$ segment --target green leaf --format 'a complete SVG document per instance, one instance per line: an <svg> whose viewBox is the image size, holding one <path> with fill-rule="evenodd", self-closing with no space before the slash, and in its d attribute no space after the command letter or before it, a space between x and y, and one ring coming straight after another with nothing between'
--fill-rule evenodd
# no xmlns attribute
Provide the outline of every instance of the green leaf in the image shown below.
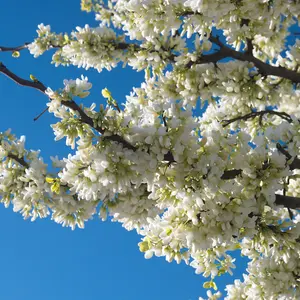
<svg viewBox="0 0 300 300"><path fill-rule="evenodd" d="M54 183L54 178L48 177L46 177L46 182L49 183Z"/></svg>
<svg viewBox="0 0 300 300"><path fill-rule="evenodd" d="M222 268L221 267L218 271L218 276L222 276L221 275L225 274L225 270Z"/></svg>
<svg viewBox="0 0 300 300"><path fill-rule="evenodd" d="M51 191L54 193L59 194L60 192L60 186L59 182L54 182L51 187Z"/></svg>
<svg viewBox="0 0 300 300"><path fill-rule="evenodd" d="M217 286L215 282L211 281L211 287L215 290L217 290Z"/></svg>
<svg viewBox="0 0 300 300"><path fill-rule="evenodd" d="M208 281L203 284L203 288L207 289L214 288L212 289L217 290L217 286L215 282L211 281Z"/></svg>
<svg viewBox="0 0 300 300"><path fill-rule="evenodd" d="M172 233L172 229L168 228L166 231L166 233L168 236Z"/></svg>

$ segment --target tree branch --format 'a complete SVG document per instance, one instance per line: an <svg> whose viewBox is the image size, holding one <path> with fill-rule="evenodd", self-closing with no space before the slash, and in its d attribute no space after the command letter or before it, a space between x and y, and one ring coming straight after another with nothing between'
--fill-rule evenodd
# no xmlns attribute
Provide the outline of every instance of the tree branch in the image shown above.
<svg viewBox="0 0 300 300"><path fill-rule="evenodd" d="M45 94L47 87L42 84L41 82L37 81L32 81L24 79L18 76L12 72L2 63L0 63L0 73L2 73L15 82L20 85L30 87L36 89Z"/></svg>
<svg viewBox="0 0 300 300"><path fill-rule="evenodd" d="M248 51L244 52L240 52L233 49L222 43L218 37L209 36L210 41L220 47L220 48L216 53L212 54L203 55L194 62L190 62L185 66L188 68L195 64L214 63L222 59L227 58L232 58L236 59L240 61L245 61L252 62L259 71L261 75L266 76L270 76L270 75L279 77L284 78L290 80L295 83L300 83L300 73L285 68L280 66L276 67L266 63L256 58ZM251 44L247 45L251 48Z"/></svg>
<svg viewBox="0 0 300 300"><path fill-rule="evenodd" d="M275 194L276 198L275 203L278 205L282 205L290 209L299 209L300 207L300 198ZM26 168L28 168L30 167L28 163L26 162L24 158L19 158L19 157L11 153L7 155L7 157L12 159L19 163L21 165ZM241 170L234 170L230 171L227 171L227 174L229 174L237 176L239 171L240 171L241 174Z"/></svg>
<svg viewBox="0 0 300 300"><path fill-rule="evenodd" d="M275 203L278 205L282 205L287 208L292 209L300 209L300 198L288 196L283 195L275 194L276 198Z"/></svg>
<svg viewBox="0 0 300 300"><path fill-rule="evenodd" d="M0 63L0 73L2 73L20 85L30 87L38 90L44 94L47 88L44 84L39 81L30 81L22 78L18 76L9 70L4 64ZM106 131L102 128L98 126L94 126L93 119L88 116L75 101L62 101L63 105L70 108L78 113L82 122L88 125L93 128L98 132L103 135ZM123 145L123 147L134 151L138 149L133 145L131 144L122 137L116 134L114 134L109 136L105 136L104 139L117 142ZM175 162L173 155L171 152L164 155L164 160L171 162Z"/></svg>
<svg viewBox="0 0 300 300"><path fill-rule="evenodd" d="M8 47L0 46L0 52L10 52L19 51L27 48L30 43L24 43L24 44L19 46L13 47Z"/></svg>
<svg viewBox="0 0 300 300"><path fill-rule="evenodd" d="M229 180L233 179L242 174L242 170L240 169L234 169L230 170L225 170L222 176L221 177L222 180ZM290 171L291 170L300 169L300 159L296 157L295 157L293 161L289 166ZM281 149L280 151L277 146L277 149L282 153L283 153ZM292 158L289 153L290 158ZM284 150L285 151L287 152L288 151ZM287 158L288 160L288 157Z"/></svg>
<svg viewBox="0 0 300 300"><path fill-rule="evenodd" d="M12 159L19 163L21 165L26 168L29 168L29 164L26 162L24 158L20 158L17 156L11 153L10 152L7 156L7 157Z"/></svg>
<svg viewBox="0 0 300 300"><path fill-rule="evenodd" d="M199 64L214 63L214 64L223 59L229 56L228 55L226 52L217 51L217 52L210 54L202 55L201 58L200 58L195 61L191 61L188 63L187 63L185 67L188 68L192 67L195 64Z"/></svg>
<svg viewBox="0 0 300 300"><path fill-rule="evenodd" d="M279 116L280 117L290 123L292 122L292 119L290 115L284 112L280 112L272 110L266 110L262 111L252 112L251 113L241 116L232 119L226 120L225 120L220 121L223 123L223 127L225 127L232 123L240 120L244 120L245 121L249 119L257 117L257 116L262 117L266 114L275 115Z"/></svg>
<svg viewBox="0 0 300 300"><path fill-rule="evenodd" d="M292 159L292 156L288 153L289 152L285 150L284 147L283 147L278 143L277 142L276 147L280 153L281 153L286 156L287 161L288 160ZM295 159L293 161L290 165L290 170L299 169L300 169L300 158L299 160L296 156Z"/></svg>
<svg viewBox="0 0 300 300"><path fill-rule="evenodd" d="M244 52L240 52L235 50L224 44L220 41L219 37L210 36L209 40L221 48L215 53L205 55L201 55L195 62L190 61L190 62L186 64L186 68L190 68L192 65L196 64L215 63L225 58L232 58L236 59L240 61L245 61L252 62L259 71L261 75L265 76L269 76L271 75L283 78L288 79L295 83L300 83L300 73L295 71L289 70L284 67L276 67L266 63L254 57L252 53L253 49L252 39L247 39L246 43L247 45L247 50ZM126 50L132 47L137 51L139 50L143 50L140 45L132 43L120 42L121 43L116 43L117 49ZM19 51L27 48L30 43L24 43L23 45L15 47L8 47L0 46L0 52L3 51ZM172 54L167 59L172 63L176 63L176 55ZM180 16L187 16L191 14L191 12L187 11ZM56 48L60 46L58 46L52 46ZM156 50L151 52L157 52Z"/></svg>
<svg viewBox="0 0 300 300"><path fill-rule="evenodd" d="M254 46L253 48L253 43L252 39L249 39L248 37L247 42L247 49L245 53L247 53L249 55L253 56L253 52Z"/></svg>
<svg viewBox="0 0 300 300"><path fill-rule="evenodd" d="M2 63L0 65L0 73L2 73L20 85L30 87L40 91L44 94L47 88L44 84L39 81L32 81L24 79L18 76L12 72ZM70 108L78 113L82 122L90 126L94 129L101 134L105 134L105 129L98 126L94 126L93 119L88 116L75 101L62 101L63 105ZM120 143L126 148L136 151L138 149L132 145L120 136L116 135L111 135L111 136L104 137L109 140L115 141Z"/></svg>
<svg viewBox="0 0 300 300"><path fill-rule="evenodd" d="M27 86L38 90L45 94L46 86L39 81L30 81L22 78L18 76L5 67L1 62L0 67L0 72L4 74L18 84L23 86ZM80 120L84 123L90 126L103 135L106 131L99 126L95 127L93 123L93 119L86 115L84 111L73 101L62 101L62 104L78 112L80 116ZM138 149L118 135L112 135L104 137L105 139L117 142L122 144L126 148L135 151ZM241 174L243 170L226 170L220 179L226 180L233 179ZM264 113L275 114L280 116L289 120L290 116L284 113L277 112L271 111L264 111L262 112L257 112L257 115ZM171 163L176 161L175 160L173 155L170 151L164 156L164 160ZM290 166L292 170L300 168L300 161L297 157ZM243 119L253 117L255 117L255 113L252 113L245 116L237 118L234 120L227 120L231 122L223 126L225 126L239 119Z"/></svg>
<svg viewBox="0 0 300 300"><path fill-rule="evenodd" d="M233 179L242 174L242 170L240 169L235 169L231 170L225 170L222 176L221 177L222 180L228 180Z"/></svg>

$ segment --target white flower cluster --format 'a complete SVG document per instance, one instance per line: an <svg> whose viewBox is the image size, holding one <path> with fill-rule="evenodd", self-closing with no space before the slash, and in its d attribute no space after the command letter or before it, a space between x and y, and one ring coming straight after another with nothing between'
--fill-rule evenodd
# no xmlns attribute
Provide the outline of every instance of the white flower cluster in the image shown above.
<svg viewBox="0 0 300 300"><path fill-rule="evenodd" d="M42 24L38 25L38 31L37 29L38 37L34 42L33 42L28 45L28 48L30 52L35 58L41 55L46 51L52 48L59 48L61 47L68 42L68 37L69 36L60 34L58 35L55 33L51 32L51 28L50 25L45 26L42 22Z"/></svg>
<svg viewBox="0 0 300 300"><path fill-rule="evenodd" d="M81 76L81 79L71 80L64 80L64 88L58 91L54 91L50 88L47 89L45 93L48 95L50 101L46 105L49 107L48 111L52 113L57 117L61 119L61 121L53 125L54 133L56 137L55 140L59 140L66 136L66 144L72 146L73 150L75 147L75 140L78 136L83 144L90 144L93 136L91 128L85 124L80 121L74 110L71 110L61 104L68 102L72 102L74 97L84 98L89 95L89 89L93 86L88 82L88 78Z"/></svg>
<svg viewBox="0 0 300 300"><path fill-rule="evenodd" d="M108 217L121 223L128 230L136 230L142 237L139 247L146 257L163 256L169 261L184 262L195 268L196 273L210 278L203 287L217 290L215 278L225 273L233 274L235 259L228 253L238 249L251 260L243 281L237 280L227 287L227 299L299 299L300 257L299 171L300 137L299 81L295 83L291 78L299 78L299 39L287 51L285 42L290 25L299 17L300 7L299 1L203 0L132 0L100 1L82 0L82 8L95 11L101 27L91 28L87 25L69 35L51 33L48 26L39 25L38 37L29 47L31 53L37 56L53 46L58 48L52 60L57 64L71 64L79 67L111 70L119 63L128 64L135 70L145 70L145 81L127 96L124 110L120 110L117 102L106 88L102 91L108 105L97 110L95 103L89 107L75 103L76 99L88 97L91 86L86 77L64 81L64 88L55 91L47 89L49 111L61 120L52 126L57 140L66 137L66 143L77 151L63 160L53 159L58 171L51 175L37 152L25 150L23 137L19 140L7 132L0 135L0 200L7 206L11 201L15 210L32 219L50 214L54 221L73 228L80 227L96 213L104 220ZM208 290L208 299L219 299L221 293ZM221 29L225 37L211 39Z"/></svg>
<svg viewBox="0 0 300 300"><path fill-rule="evenodd" d="M25 137L23 136L18 140L8 131L0 134L0 151L1 155L0 176L0 190L1 200L7 208L12 201L14 211L20 211L25 218L31 217L33 221L38 217L46 217L48 214L48 209L47 205L48 199L45 195L45 183L44 179L45 173L45 165L42 160L38 158L38 152L31 151L27 152L24 148ZM27 165L27 168L22 167L17 161L22 161L22 158L26 155L31 159L31 163Z"/></svg>
<svg viewBox="0 0 300 300"><path fill-rule="evenodd" d="M59 178L51 178L47 171L47 166L39 156L39 151L27 151L24 147L25 137L18 139L8 131L0 134L0 151L1 155L0 174L0 194L1 200L7 208L12 202L14 212L21 212L25 219L29 218L33 221L37 218L45 218L51 213L53 221L70 227L74 229L77 226L83 229L85 220L90 219L95 212L96 202L91 203L79 201L76 195L70 194L68 186L61 184Z"/></svg>
<svg viewBox="0 0 300 300"><path fill-rule="evenodd" d="M120 44L122 39L117 38L115 33L112 29L99 27L97 28L91 28L87 25L83 28L77 27L77 32L73 32L72 35L73 40L62 49L61 56L65 57L73 65L87 69L91 67L96 68L100 72L104 68L110 70L117 65L118 62L123 60L124 52L121 46L120 50Z"/></svg>
<svg viewBox="0 0 300 300"><path fill-rule="evenodd" d="M261 233L252 240L245 238L242 247L242 253L252 259L247 268L248 274L244 276L244 283L239 280L235 280L233 285L227 285L228 296L224 299L299 299L300 293L298 286L299 276L299 270L300 266L298 258L300 253L299 243L293 239L299 235L299 225L295 226L292 230L283 229L283 227L291 224L285 224L282 226L271 226L263 227Z"/></svg>

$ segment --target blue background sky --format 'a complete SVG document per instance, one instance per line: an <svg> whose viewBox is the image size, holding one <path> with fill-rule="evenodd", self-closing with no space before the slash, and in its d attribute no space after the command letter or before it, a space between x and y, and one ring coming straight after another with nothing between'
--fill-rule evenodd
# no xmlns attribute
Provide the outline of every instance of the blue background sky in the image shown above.
<svg viewBox="0 0 300 300"><path fill-rule="evenodd" d="M135 232L128 232L117 223L102 222L96 217L86 224L85 230L64 228L48 219L32 222L23 220L20 214L13 213L11 207L7 209L0 205L0 300L82 300L102 299L117 300L172 300L193 300L206 295L206 291L202 287L204 280L201 276L194 273L194 269L183 264L167 263L162 257L145 260L137 245L140 239ZM49 163L49 157L58 154L60 158L67 155L71 150L64 145L64 141L54 142L54 135L49 125L57 121L49 114L45 114L38 122L33 122L33 118L39 114L46 106L47 98L36 90L18 86L0 73L0 132L10 128L18 136L23 135L27 137L27 148L40 149L45 161ZM50 24L55 32L69 32L77 26L83 26L87 23L96 26L93 16L80 11L80 1L55 0L49 1L27 0L6 1L1 0L0 37L0 46L15 46L31 40L36 36L37 25L41 23ZM102 103L101 88L108 87L118 101L122 102L133 86L138 86L143 79L143 73L137 73L128 69L119 68L109 72L105 71L100 74L93 70L87 71L73 67L65 68L61 67L57 68L50 64L51 57L49 53L35 60L27 51L22 51L19 59L12 58L10 53L0 53L0 59L11 71L27 79L31 73L46 85L56 89L62 86L63 79L74 79L83 74L88 76L93 85L91 102ZM240 261L234 274L239 277L246 264ZM224 283L233 281L233 277L227 276L218 282L221 289Z"/></svg>

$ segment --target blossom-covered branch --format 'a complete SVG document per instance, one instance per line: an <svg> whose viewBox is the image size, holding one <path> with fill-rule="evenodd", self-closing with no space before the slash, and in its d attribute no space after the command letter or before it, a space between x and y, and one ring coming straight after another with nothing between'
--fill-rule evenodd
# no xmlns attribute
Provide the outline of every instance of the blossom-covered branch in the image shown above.
<svg viewBox="0 0 300 300"><path fill-rule="evenodd" d="M215 53L210 54L202 55L195 61L190 61L185 67L189 68L195 64L216 63L223 59L227 58L231 58L236 59L240 61L244 61L251 62L259 71L262 76L275 76L286 79L290 80L294 83L300 83L300 73L286 68L281 66L273 66L253 56L253 54L248 51L244 52L237 51L224 44L220 41L219 37L210 36L209 40L213 43L220 47Z"/></svg>
<svg viewBox="0 0 300 300"><path fill-rule="evenodd" d="M20 85L31 87L36 89L44 93L47 89L44 84L37 80L31 81L21 78L12 72L2 63L0 66L0 71ZM102 127L95 126L93 120L89 117L86 114L74 101L62 101L62 104L78 112L81 118L80 118L83 123L87 124L93 128L100 133L103 134L105 133L105 129L100 128ZM266 110L268 111L253 112L249 114L229 120L224 120L225 124L223 124L224 127L235 121L240 120L245 120L266 114L277 115L290 122L292 121L291 117L288 114L275 111ZM276 195L276 203L282 205L286 207L293 208L298 207L299 202L297 198L290 197L288 201L284 202L284 196L280 196ZM104 139L117 142L121 144L126 148L135 151L138 149L134 146L133 146L128 142L118 135L114 134L113 135L105 136ZM242 174L242 170L225 170L220 179L226 180L233 179ZM176 162L172 153L170 151L164 155L164 160L170 163ZM290 170L296 169L300 169L300 160L296 157L290 166ZM23 166L28 167L28 165L25 160L17 157L12 154L8 155Z"/></svg>
<svg viewBox="0 0 300 300"><path fill-rule="evenodd" d="M56 222L74 229L77 225L80 229L84 227L84 222L91 218L96 211L99 201L87 203L82 201L78 201L77 195L71 192L69 186L61 181L57 176L51 175L46 170L46 165L38 155L39 151L27 151L24 147L25 138L18 139L8 131L4 133L0 133L0 152L1 158L0 163L1 183L6 185L0 187L0 200L7 206L12 203L14 211L22 213L25 219L31 217L32 221L39 217L44 218L51 214L52 219ZM63 162L57 162L62 166Z"/></svg>
<svg viewBox="0 0 300 300"><path fill-rule="evenodd" d="M220 48L215 53L203 54L195 60L188 62L185 67L188 68L196 64L216 63L226 58L232 58L240 61L251 62L259 71L262 76L274 76L290 80L294 83L300 83L300 74L296 71L290 70L286 67L282 66L274 66L257 58L253 54L253 44L251 39L246 39L247 50L243 52L235 50L222 42L218 36L211 35L208 40ZM140 53L144 53L146 49L135 43L129 43L112 39L108 43L117 50L122 51L131 51L133 56ZM65 45L67 49L72 41L63 41L60 36L55 38L55 42L47 42L47 48L57 48L62 49ZM16 47L0 47L0 51L17 51L25 49L29 47L33 48L35 44L25 43L26 44ZM179 56L171 52L164 54L167 62L171 63L175 63ZM154 55L161 55L159 51L150 48L150 52ZM59 56L61 54L61 50L58 53Z"/></svg>
<svg viewBox="0 0 300 300"><path fill-rule="evenodd" d="M18 84L24 86L31 87L40 91L45 94L47 87L41 82L37 80L30 81L22 78L18 76L12 72L2 63L0 65L0 72L4 74ZM92 119L82 110L80 106L77 105L75 101L71 100L73 101L62 101L62 104L70 108L78 113L82 122L89 125L90 126L100 133L104 134L106 130L98 126L94 126L94 123ZM105 139L117 142L122 144L125 148L133 150L137 149L128 142L121 137L117 135L110 135L105 137Z"/></svg>

